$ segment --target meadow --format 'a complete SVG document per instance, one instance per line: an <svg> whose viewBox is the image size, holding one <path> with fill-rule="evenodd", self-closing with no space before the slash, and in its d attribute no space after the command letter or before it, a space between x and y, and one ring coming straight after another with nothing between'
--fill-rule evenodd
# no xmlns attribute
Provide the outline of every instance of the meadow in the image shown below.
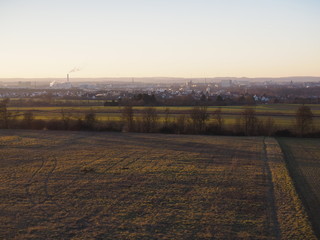
<svg viewBox="0 0 320 240"><path fill-rule="evenodd" d="M280 147L274 138L252 137L230 137L121 133L44 131L0 130L0 225L0 238L5 239L316 239L303 206L296 192L286 167Z"/></svg>

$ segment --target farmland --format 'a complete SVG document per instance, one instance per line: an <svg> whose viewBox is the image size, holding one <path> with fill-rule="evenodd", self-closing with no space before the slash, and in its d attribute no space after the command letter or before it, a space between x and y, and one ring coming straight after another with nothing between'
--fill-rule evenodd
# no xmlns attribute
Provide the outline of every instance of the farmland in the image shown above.
<svg viewBox="0 0 320 240"><path fill-rule="evenodd" d="M50 120L51 119L57 119L61 118L61 113L62 109L66 112L72 114L74 118L81 117L85 112L92 111L96 113L98 119L102 121L121 121L121 115L122 107L102 106L84 106L62 107L10 107L9 109L12 113L17 114L32 111L36 119ZM259 119L265 120L269 117L274 118L277 126L281 128L285 128L294 129L295 113L299 105L289 104L274 104L272 105L262 105L251 107L254 108ZM220 109L226 126L232 126L239 117L245 106L223 106L221 107L208 107L208 113L213 114L215 110ZM173 120L178 116L182 114L188 115L193 107L171 107L173 106L169 107L168 106L170 119ZM311 104L309 105L314 115L314 128L320 128L320 106L316 104ZM160 121L163 121L165 117L165 109L168 107L154 107L158 113ZM145 107L133 107L137 117L140 117L141 112Z"/></svg>
<svg viewBox="0 0 320 240"><path fill-rule="evenodd" d="M314 235L304 209L295 191L284 162L281 150L274 138L250 137L225 137L122 133L114 133L0 130L0 137L0 220L1 226L0 237L4 239L191 239L317 239Z"/></svg>
<svg viewBox="0 0 320 240"><path fill-rule="evenodd" d="M313 220L314 224L314 228L320 233L320 150L320 141L313 139L296 139L282 138L284 139L279 139L279 141L286 154L286 158L288 167L295 181L296 186L306 206L309 211L310 216Z"/></svg>

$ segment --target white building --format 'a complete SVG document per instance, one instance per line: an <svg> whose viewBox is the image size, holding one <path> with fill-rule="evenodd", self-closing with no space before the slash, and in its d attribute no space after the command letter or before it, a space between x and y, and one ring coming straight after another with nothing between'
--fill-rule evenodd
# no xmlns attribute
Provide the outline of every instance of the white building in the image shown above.
<svg viewBox="0 0 320 240"><path fill-rule="evenodd" d="M58 82L54 81L50 83L50 88L57 89L68 89L72 88L72 84L69 82Z"/></svg>

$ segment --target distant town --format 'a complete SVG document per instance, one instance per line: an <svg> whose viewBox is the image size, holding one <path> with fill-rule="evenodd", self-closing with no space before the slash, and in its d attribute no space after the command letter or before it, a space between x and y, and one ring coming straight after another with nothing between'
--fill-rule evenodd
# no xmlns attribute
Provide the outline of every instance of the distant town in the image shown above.
<svg viewBox="0 0 320 240"><path fill-rule="evenodd" d="M194 105L198 103L204 105L223 105L246 104L296 103L320 103L320 78L314 77L299 77L272 79L264 78L205 78L201 79L197 78L184 79L178 78L143 78L95 79L71 79L68 74L65 79L38 79L34 80L26 79L4 79L0 80L0 98L28 98L32 100L34 98L43 98L44 102L49 99L65 99L104 100L106 105L124 105L129 101L137 105Z"/></svg>

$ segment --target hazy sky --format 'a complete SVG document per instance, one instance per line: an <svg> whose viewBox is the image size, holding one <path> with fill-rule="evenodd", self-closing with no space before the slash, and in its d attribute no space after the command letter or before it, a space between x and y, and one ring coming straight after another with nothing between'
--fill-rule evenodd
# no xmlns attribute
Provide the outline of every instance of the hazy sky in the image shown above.
<svg viewBox="0 0 320 240"><path fill-rule="evenodd" d="M166 0L30 0L0 0L0 78L13 77L64 77L73 67L78 67L82 70L70 74L74 77L142 77L161 76L184 77L217 77L222 76L245 77L316 76L320 76L320 0Z"/></svg>

